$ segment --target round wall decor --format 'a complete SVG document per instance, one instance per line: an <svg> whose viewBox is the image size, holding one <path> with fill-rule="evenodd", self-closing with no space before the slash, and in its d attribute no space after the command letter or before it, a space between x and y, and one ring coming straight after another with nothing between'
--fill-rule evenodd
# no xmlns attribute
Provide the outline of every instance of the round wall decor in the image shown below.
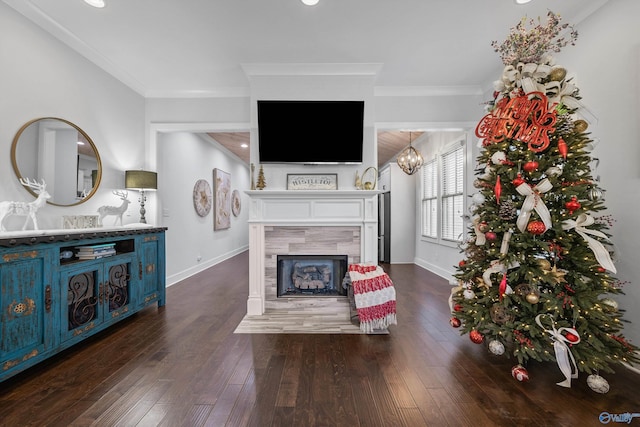
<svg viewBox="0 0 640 427"><path fill-rule="evenodd" d="M198 215L202 217L206 216L210 212L212 205L212 193L211 188L207 180L201 179L195 182L193 190L193 197L194 207Z"/></svg>
<svg viewBox="0 0 640 427"><path fill-rule="evenodd" d="M232 201L231 199L232 205L232 211L233 215L237 217L239 214L241 210L241 202L240 195L238 190L233 190L232 195Z"/></svg>

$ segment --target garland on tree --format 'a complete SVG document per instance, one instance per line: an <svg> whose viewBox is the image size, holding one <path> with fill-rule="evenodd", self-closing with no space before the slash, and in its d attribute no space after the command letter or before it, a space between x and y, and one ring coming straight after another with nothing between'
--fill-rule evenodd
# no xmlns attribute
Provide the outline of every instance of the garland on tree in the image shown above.
<svg viewBox="0 0 640 427"><path fill-rule="evenodd" d="M487 341L491 353L513 355L518 361L512 372L516 379L523 381L529 378L525 366L529 360L556 362L566 378L557 384L568 388L580 371L589 373L588 385L598 392L608 392L608 384L597 372L612 372L612 363L638 363L637 348L622 336L623 313L610 295L623 294L620 283L615 278L614 249L608 232L611 222L608 216L596 216L604 208L603 191L592 176L592 141L587 133L588 123L580 116L581 98L573 76L556 63L550 53L576 41L578 34L569 24L560 24L560 17L549 10L546 23L530 21L530 29L523 18L502 44L491 42L505 64L501 78L495 84L494 99L487 103L487 113L477 125L476 135L482 142L474 184L478 192L472 196L469 238L461 247L466 256L455 269L458 286L453 288L450 300L451 324L479 344Z"/></svg>

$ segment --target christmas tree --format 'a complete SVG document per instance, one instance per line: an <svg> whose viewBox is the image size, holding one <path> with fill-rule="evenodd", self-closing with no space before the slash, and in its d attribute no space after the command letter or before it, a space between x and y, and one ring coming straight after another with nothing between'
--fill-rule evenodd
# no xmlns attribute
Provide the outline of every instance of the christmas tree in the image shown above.
<svg viewBox="0 0 640 427"><path fill-rule="evenodd" d="M565 379L557 385L569 387L580 371L589 373L588 386L599 392L608 392L608 382L598 375L598 371L613 372L612 365L622 362L638 363L636 348L622 336L623 312L611 296L622 293L622 283L615 278L614 250L609 231L613 223L609 215L597 214L605 209L603 191L594 177L595 159L589 154L593 148L576 80L566 69L556 64L552 54L575 42L578 35L572 26L561 24L559 16L549 11L546 22L522 19L503 43L491 42L492 47L500 54L505 66L502 76L495 84L494 100L487 103L487 113L477 126L476 134L482 143L470 209L469 237L461 247L465 257L456 268L457 285L452 291L450 302L452 313L451 324L476 343L487 343L491 353L516 357L517 363L512 372L517 380L528 380L527 364L529 360L556 362Z"/></svg>

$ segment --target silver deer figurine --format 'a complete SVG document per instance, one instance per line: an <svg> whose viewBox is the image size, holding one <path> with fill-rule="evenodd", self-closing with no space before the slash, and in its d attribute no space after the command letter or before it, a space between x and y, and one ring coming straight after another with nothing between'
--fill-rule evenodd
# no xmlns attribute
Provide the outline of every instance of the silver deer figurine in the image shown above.
<svg viewBox="0 0 640 427"><path fill-rule="evenodd" d="M37 218L36 216L37 212L46 202L51 196L46 190L46 184L44 178L40 184L34 180L20 178L20 181L23 186L31 188L38 197L32 202L20 202L8 201L0 202L0 231L6 231L4 224L4 220L9 216L15 215L18 216L26 216L26 218L22 230L25 230L30 218L33 224L34 230L38 230Z"/></svg>
<svg viewBox="0 0 640 427"><path fill-rule="evenodd" d="M127 209L130 202L128 199L128 192L116 190L111 193L121 198L122 202L120 206L102 206L98 208L99 218L99 225L102 225L104 217L109 216L116 216L114 221L114 225L119 221L122 226L122 217L124 213Z"/></svg>

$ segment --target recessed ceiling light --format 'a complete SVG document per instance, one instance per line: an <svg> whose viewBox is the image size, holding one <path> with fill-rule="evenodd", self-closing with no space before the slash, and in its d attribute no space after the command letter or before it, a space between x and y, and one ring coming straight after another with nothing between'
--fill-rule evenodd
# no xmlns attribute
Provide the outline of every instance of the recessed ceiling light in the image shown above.
<svg viewBox="0 0 640 427"><path fill-rule="evenodd" d="M84 0L86 3L92 6L97 8L101 8L105 7L105 3L104 0Z"/></svg>
<svg viewBox="0 0 640 427"><path fill-rule="evenodd" d="M242 145L241 143L241 148L248 148L248 144L244 143Z"/></svg>
<svg viewBox="0 0 640 427"><path fill-rule="evenodd" d="M306 5L311 6L315 5L320 1L318 0L300 0Z"/></svg>
<svg viewBox="0 0 640 427"><path fill-rule="evenodd" d="M532 0L515 0L515 3L518 4L525 4L530 2Z"/></svg>

